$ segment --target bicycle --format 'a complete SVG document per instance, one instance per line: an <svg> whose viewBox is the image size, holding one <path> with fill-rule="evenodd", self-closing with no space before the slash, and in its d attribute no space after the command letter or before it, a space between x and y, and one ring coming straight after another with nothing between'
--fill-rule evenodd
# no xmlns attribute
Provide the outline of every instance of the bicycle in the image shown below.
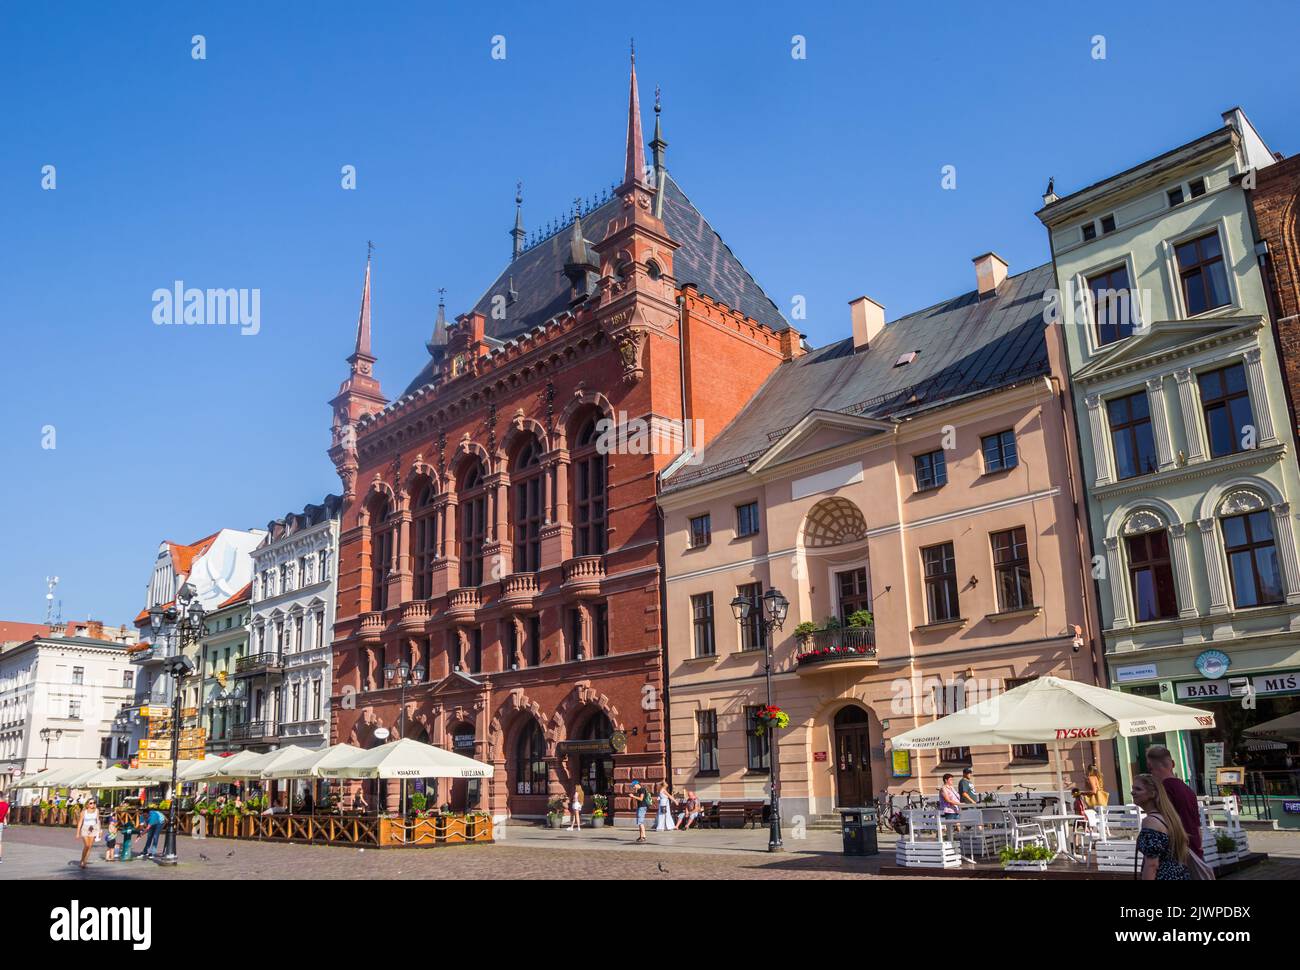
<svg viewBox="0 0 1300 970"><path fill-rule="evenodd" d="M909 823L904 811L895 808L895 795L886 790L882 790L877 802L877 818L887 825L900 836L907 835L910 829ZM906 790L898 794L908 797L906 804L908 808L912 807L910 796L916 790Z"/></svg>

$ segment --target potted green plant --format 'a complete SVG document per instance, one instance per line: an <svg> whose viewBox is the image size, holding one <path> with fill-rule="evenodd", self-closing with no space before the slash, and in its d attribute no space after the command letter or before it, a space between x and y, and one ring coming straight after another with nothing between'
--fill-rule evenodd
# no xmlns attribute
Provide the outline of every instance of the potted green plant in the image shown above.
<svg viewBox="0 0 1300 970"><path fill-rule="evenodd" d="M547 826L554 829L560 828L566 816L566 799L562 796L554 796L548 801L546 818Z"/></svg>
<svg viewBox="0 0 1300 970"><path fill-rule="evenodd" d="M1215 845L1218 855L1218 862L1219 866L1233 864L1239 860L1239 847L1235 838L1223 830L1215 830Z"/></svg>
<svg viewBox="0 0 1300 970"><path fill-rule="evenodd" d="M607 813L608 801L607 796L599 794L592 796L593 808L591 818L591 825L594 827L600 827L605 826L608 822L608 817Z"/></svg>
<svg viewBox="0 0 1300 970"><path fill-rule="evenodd" d="M805 621L800 623L795 627L794 632L795 637L801 644L806 646L807 643L818 630L816 623L809 621Z"/></svg>
<svg viewBox="0 0 1300 970"><path fill-rule="evenodd" d="M855 628L863 628L872 626L874 622L873 614L869 610L859 609L848 616L848 626Z"/></svg>
<svg viewBox="0 0 1300 970"><path fill-rule="evenodd" d="M1004 870L1011 871L1045 871L1055 855L1047 846L1035 845L1027 845L1019 848L1005 847L999 852L999 860Z"/></svg>
<svg viewBox="0 0 1300 970"><path fill-rule="evenodd" d="M420 792L415 792L409 796L409 810L412 815L419 815L424 813L427 807L428 799L424 793Z"/></svg>

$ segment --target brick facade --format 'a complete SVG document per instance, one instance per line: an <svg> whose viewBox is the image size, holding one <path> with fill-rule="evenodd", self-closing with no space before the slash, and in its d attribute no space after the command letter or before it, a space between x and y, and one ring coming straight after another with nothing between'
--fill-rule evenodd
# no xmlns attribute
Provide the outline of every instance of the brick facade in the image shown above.
<svg viewBox="0 0 1300 970"><path fill-rule="evenodd" d="M425 683L406 689L404 734L475 757L495 769L477 792L465 781L442 787L438 801L518 816L541 816L548 798L583 784L619 798L629 780L666 778L666 720L663 689L662 548L656 501L659 474L681 450L592 442L592 429L637 418L653 429L698 420L706 437L722 427L780 362L800 352L797 333L760 324L676 279L673 263L678 245L656 213L656 192L629 144L627 171L614 201L573 224L568 309L509 339L494 339L484 313L465 313L448 329L443 346L431 341L431 381L389 405L375 382L369 344L369 269L351 374L334 400L334 436L330 453L344 483L331 731L333 741L372 746L377 727L398 734L400 689L384 684L384 666L400 659L426 669ZM594 464L604 464L604 529L582 528L597 512L582 499ZM634 77L629 141L641 138Z"/></svg>

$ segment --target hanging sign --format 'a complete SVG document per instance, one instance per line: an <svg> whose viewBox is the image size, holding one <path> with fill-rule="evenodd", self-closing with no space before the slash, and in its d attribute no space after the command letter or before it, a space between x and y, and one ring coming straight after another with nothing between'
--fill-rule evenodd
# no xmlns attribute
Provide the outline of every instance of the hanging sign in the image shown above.
<svg viewBox="0 0 1300 970"><path fill-rule="evenodd" d="M1222 677L1228 670L1231 662L1230 657L1221 651L1212 649L1205 651L1198 655L1194 663L1195 668L1205 677L1212 680Z"/></svg>

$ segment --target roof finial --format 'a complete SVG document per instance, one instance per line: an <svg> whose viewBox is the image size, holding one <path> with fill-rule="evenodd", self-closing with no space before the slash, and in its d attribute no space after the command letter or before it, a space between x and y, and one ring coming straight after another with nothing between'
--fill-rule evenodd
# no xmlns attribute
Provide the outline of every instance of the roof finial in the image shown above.
<svg viewBox="0 0 1300 970"><path fill-rule="evenodd" d="M645 154L639 105L639 98L635 64L635 51L633 42L631 61L628 121L624 180L622 188L626 189L639 185L644 185L645 171Z"/></svg>
<svg viewBox="0 0 1300 970"><path fill-rule="evenodd" d="M513 239L512 250L512 260L518 259L524 250L525 233L522 221L521 209L522 201L522 180L516 182L516 216L514 228L510 232Z"/></svg>
<svg viewBox="0 0 1300 970"><path fill-rule="evenodd" d="M448 341L447 327L445 315L445 299L446 287L441 287L437 289L439 296L438 308L433 333L430 341L426 343L426 348L432 356L438 349L446 345Z"/></svg>
<svg viewBox="0 0 1300 970"><path fill-rule="evenodd" d="M650 144L653 160L655 188L657 193L656 204L656 215L662 218L662 200L664 180L666 169L664 157L668 144L662 137L660 115L662 108L660 87L656 84L655 95L655 118L654 137Z"/></svg>
<svg viewBox="0 0 1300 970"><path fill-rule="evenodd" d="M370 290L371 268L371 258L374 248L373 244L368 240L367 245L368 251L359 316L355 352L347 359L356 371L358 359L363 358L373 361L374 357L371 353L371 303Z"/></svg>

